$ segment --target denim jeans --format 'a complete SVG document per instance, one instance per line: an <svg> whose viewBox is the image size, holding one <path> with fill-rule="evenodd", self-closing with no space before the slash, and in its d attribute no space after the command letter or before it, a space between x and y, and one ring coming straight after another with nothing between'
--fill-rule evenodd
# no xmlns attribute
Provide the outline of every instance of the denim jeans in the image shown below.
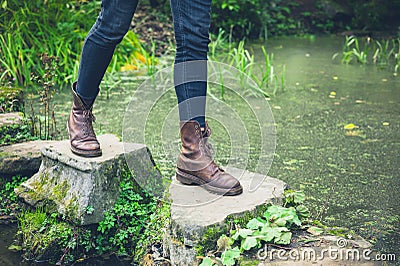
<svg viewBox="0 0 400 266"><path fill-rule="evenodd" d="M205 124L205 100L207 85L206 81L207 73L207 56L209 40L209 35L211 0L171 0L171 7L173 16L176 45L176 52L174 73L175 81L175 90L179 105L180 121L197 120L203 128ZM76 91L84 101L89 102L95 99L99 91L99 86L113 55L116 45L120 43L129 29L131 22L139 0L102 0L102 6L101 11L95 23L86 37L82 52ZM187 67L186 62L194 61L201 60L193 66ZM186 78L195 72L199 77L194 79ZM190 99L199 99L194 101Z"/></svg>

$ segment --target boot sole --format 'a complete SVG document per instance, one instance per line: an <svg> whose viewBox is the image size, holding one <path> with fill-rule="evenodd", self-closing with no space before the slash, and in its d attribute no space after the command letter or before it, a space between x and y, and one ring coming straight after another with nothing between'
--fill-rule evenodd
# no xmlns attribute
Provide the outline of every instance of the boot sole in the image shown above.
<svg viewBox="0 0 400 266"><path fill-rule="evenodd" d="M90 151L90 152L82 150L77 149L71 146L70 145L71 152L82 157L98 157L102 156L102 151L100 150Z"/></svg>
<svg viewBox="0 0 400 266"><path fill-rule="evenodd" d="M176 171L176 176L177 180L186 185L197 185L201 186L206 190L212 193L220 195L229 196L233 196L241 194L243 190L242 186L237 187L229 189L224 189L212 186L203 180L193 175L183 172L178 169Z"/></svg>
<svg viewBox="0 0 400 266"><path fill-rule="evenodd" d="M92 151L88 151L82 150L76 148L71 145L70 148L71 152L79 156L89 158L95 157L99 157L102 156L102 151L101 149ZM68 120L66 125L68 136L69 134L69 133Z"/></svg>

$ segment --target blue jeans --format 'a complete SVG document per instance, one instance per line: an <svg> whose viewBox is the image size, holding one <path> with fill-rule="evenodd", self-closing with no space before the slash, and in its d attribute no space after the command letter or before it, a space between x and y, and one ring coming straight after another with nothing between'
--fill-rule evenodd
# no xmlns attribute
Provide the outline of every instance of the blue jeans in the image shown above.
<svg viewBox="0 0 400 266"><path fill-rule="evenodd" d="M175 81L175 89L179 105L180 121L197 120L201 126L205 127L205 100L207 85L206 81L207 75L207 64L206 64L209 40L209 35L211 0L171 0L171 6L174 22L176 46L175 69L174 73ZM94 101L99 91L99 86L113 55L116 45L121 42L129 28L139 0L102 0L102 8L97 20L86 37L82 52L76 90L79 96L86 102ZM200 79L191 79L200 81L183 82L190 73L202 73ZM185 62L202 60L193 67L186 67ZM199 100L193 101L189 100L195 98Z"/></svg>

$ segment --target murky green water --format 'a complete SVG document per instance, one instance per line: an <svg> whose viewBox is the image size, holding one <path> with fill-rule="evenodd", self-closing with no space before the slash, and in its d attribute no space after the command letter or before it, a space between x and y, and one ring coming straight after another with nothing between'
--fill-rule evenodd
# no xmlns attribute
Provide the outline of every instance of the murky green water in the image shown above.
<svg viewBox="0 0 400 266"><path fill-rule="evenodd" d="M277 126L277 143L276 156L269 174L285 181L295 188L303 188L316 215L331 193L327 213L322 216L324 222L330 225L344 226L352 229L369 240L375 241L375 247L382 252L399 252L400 242L400 210L399 199L400 177L399 173L400 159L400 81L390 70L380 70L373 66L345 65L332 62L331 57L334 53L340 51L342 40L335 38L317 38L315 42L304 39L291 39L274 40L269 43L269 52L273 52L277 63L286 64L288 89L270 101ZM351 123L357 124L360 136L346 136L343 127ZM335 98L328 97L332 91L336 92Z"/></svg>
<svg viewBox="0 0 400 266"><path fill-rule="evenodd" d="M399 258L400 236L399 228L400 220L399 190L400 186L399 166L400 162L400 78L393 76L392 71L379 69L375 66L345 65L332 61L332 55L341 50L342 37L317 37L314 42L308 39L296 38L273 39L266 44L267 51L274 54L274 64L277 69L286 64L286 90L279 93L269 101L275 120L277 133L275 157L270 171L267 166L259 171L284 181L294 188L305 190L314 217L320 216L325 224L347 227L371 241L375 242L375 248L384 253L396 253ZM132 81L123 88L115 88L109 92L109 99L103 92L98 98L95 108L97 132L109 132L121 135L123 117L133 91L141 81ZM160 141L157 137L149 138L148 144L156 160L161 166L165 173L172 173L174 159L166 157L159 145ZM57 106L58 126L64 132L65 122L70 106L70 94L67 90L55 96ZM226 155L231 148L228 139L221 137L224 129L216 124L213 137L218 149L218 161L227 162ZM256 55L256 60L262 63L261 44L253 44L250 48ZM352 131L354 136L346 136L346 130L342 127L351 123L359 127ZM156 111L161 116L153 115L154 122L161 121L166 115L162 107ZM163 100L169 104L159 104L166 108L176 101L172 93ZM327 205L327 211L319 216L323 205ZM253 143L258 143L255 135Z"/></svg>

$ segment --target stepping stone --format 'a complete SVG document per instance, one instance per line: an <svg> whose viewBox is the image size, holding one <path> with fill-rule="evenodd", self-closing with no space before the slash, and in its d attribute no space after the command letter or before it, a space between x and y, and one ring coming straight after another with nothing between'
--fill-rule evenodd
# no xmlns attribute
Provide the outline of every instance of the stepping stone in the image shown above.
<svg viewBox="0 0 400 266"><path fill-rule="evenodd" d="M11 113L0 114L0 127L14 125L22 124L22 118L23 120L22 113L17 112L13 112Z"/></svg>
<svg viewBox="0 0 400 266"><path fill-rule="evenodd" d="M20 175L30 177L35 173L38 172L41 163L42 157L40 150L44 147L55 143L55 141L42 141L33 141L5 146L0 147L0 176L9 176Z"/></svg>
<svg viewBox="0 0 400 266"><path fill-rule="evenodd" d="M125 157L135 164L134 174L146 179L160 180L161 176L154 166L150 153L144 144L123 144L116 136L107 134L98 137L103 153L102 157L90 158L84 158L71 153L68 140L56 142L41 150L43 157L39 172L16 188L15 192L23 202L35 207L44 206L50 212L58 212L78 224L85 225L100 222L104 217L104 212L113 207L119 195L119 183L125 171L130 171L126 164Z"/></svg>
<svg viewBox="0 0 400 266"><path fill-rule="evenodd" d="M243 194L236 196L223 196L212 194L198 186L187 186L183 185L174 177L169 189L170 197L172 201L171 212L171 226L165 241L169 252L172 265L197 265L196 256L196 251L198 247L210 244L215 244L218 238L221 234L228 233L230 228L230 222L234 219L244 219L259 214L264 211L268 203L283 204L283 193L286 186L284 182L277 179L235 168L227 168L226 171L239 179L243 187ZM254 187L255 180L261 185Z"/></svg>

